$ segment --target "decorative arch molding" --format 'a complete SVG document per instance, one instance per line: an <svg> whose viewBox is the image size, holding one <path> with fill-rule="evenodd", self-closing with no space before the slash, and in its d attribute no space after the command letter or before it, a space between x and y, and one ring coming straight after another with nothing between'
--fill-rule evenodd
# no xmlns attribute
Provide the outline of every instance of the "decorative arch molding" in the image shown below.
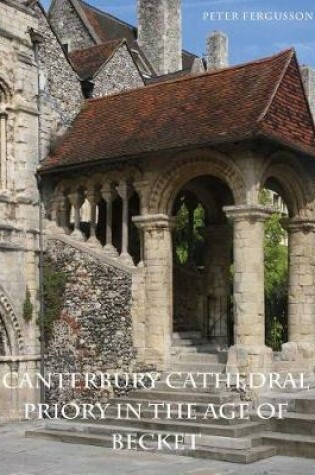
<svg viewBox="0 0 315 475"><path fill-rule="evenodd" d="M260 185L260 188L263 188L268 179L274 179L278 182L283 193L283 197L288 207L290 215L294 217L298 216L303 217L312 217L309 215L313 213L313 211L310 207L311 203L314 202L314 197L313 182L307 174L302 166L298 161L295 155L287 152L278 152L278 153L271 155L263 167L259 181Z"/></svg>
<svg viewBox="0 0 315 475"><path fill-rule="evenodd" d="M153 186L149 202L149 209L151 214L165 214L170 215L173 202L181 188L189 181L199 176L209 175L220 179L227 184L232 192L235 204L242 204L246 203L246 184L241 172L235 164L225 155L218 152L204 150L193 155L183 156L182 154L178 159L173 159L171 164L163 172L157 179Z"/></svg>
<svg viewBox="0 0 315 475"><path fill-rule="evenodd" d="M0 286L0 317L6 330L12 355L23 355L25 350L24 345L24 340L20 324L13 307L11 303L4 290Z"/></svg>

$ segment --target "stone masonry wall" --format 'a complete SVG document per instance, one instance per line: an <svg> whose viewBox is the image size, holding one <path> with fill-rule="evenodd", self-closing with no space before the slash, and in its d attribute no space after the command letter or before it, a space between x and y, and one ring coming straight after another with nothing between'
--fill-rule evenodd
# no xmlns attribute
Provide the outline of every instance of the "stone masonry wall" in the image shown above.
<svg viewBox="0 0 315 475"><path fill-rule="evenodd" d="M121 370L127 371L131 369L135 360L135 352L133 344L133 329L131 312L132 288L132 282L131 275L122 270L99 262L96 258L58 240L49 240L47 247L47 258L51 260L56 271L67 273L67 278L61 314L54 325L54 334L47 347L46 372L57 373L74 372L82 374L90 372L94 373ZM65 390L53 390L46 395L51 403L68 402L74 400L88 402L106 399L108 393L94 390L92 394L79 388L77 392Z"/></svg>
<svg viewBox="0 0 315 475"><path fill-rule="evenodd" d="M0 98L0 109L7 113L6 135L7 143L5 147L7 153L2 157L1 171L6 170L6 179L1 180L0 201L0 297L1 355L6 357L6 361L0 361L0 376L15 369L20 373L27 372L31 374L38 370L39 350L37 319L39 305L38 298L38 243L39 225L38 192L36 177L36 171L38 167L38 72L29 30L38 30L38 21L32 11L17 3L8 0L0 2L0 77L1 87L6 91ZM9 391L0 386L0 420L22 416L24 402L36 402L38 395L36 390ZM30 321L24 319L23 307L27 288L30 292L33 310ZM23 361L13 363L19 359Z"/></svg>
<svg viewBox="0 0 315 475"><path fill-rule="evenodd" d="M54 5L50 13L50 21L62 44L69 43L70 50L84 49L94 45L95 43L88 31L74 9L69 0L57 0Z"/></svg>
<svg viewBox="0 0 315 475"><path fill-rule="evenodd" d="M177 71L182 69L181 12L181 4L180 0L140 0L138 3L138 20L139 26L138 30L139 44L157 73L161 75Z"/></svg>
<svg viewBox="0 0 315 475"><path fill-rule="evenodd" d="M134 63L126 45L122 45L115 53L111 59L102 69L97 75L94 80L95 84L93 95L95 97L113 94L119 92L136 88L143 87L144 84L139 71Z"/></svg>
<svg viewBox="0 0 315 475"><path fill-rule="evenodd" d="M47 154L56 137L60 136L71 123L80 110L82 104L83 98L80 81L65 55L61 45L51 28L42 10L37 6L35 10L39 20L39 32L45 40L40 44L39 51L40 83L40 137L41 143L40 158L44 158Z"/></svg>
<svg viewBox="0 0 315 475"><path fill-rule="evenodd" d="M309 102L314 121L315 119L315 70L312 68L307 66L303 66L301 69L302 77L305 89Z"/></svg>

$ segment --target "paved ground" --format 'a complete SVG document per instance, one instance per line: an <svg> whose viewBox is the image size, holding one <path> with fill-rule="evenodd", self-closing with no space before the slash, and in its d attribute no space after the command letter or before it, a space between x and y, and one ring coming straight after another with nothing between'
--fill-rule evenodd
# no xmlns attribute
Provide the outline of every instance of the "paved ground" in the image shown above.
<svg viewBox="0 0 315 475"><path fill-rule="evenodd" d="M24 430L30 426L20 424L16 425L4 426L0 428L0 475L171 475L315 475L315 464L313 460L284 457L275 457L271 459L246 466L242 465L208 461L182 457L130 452L113 453L112 450L93 447L72 445L34 439L24 439Z"/></svg>

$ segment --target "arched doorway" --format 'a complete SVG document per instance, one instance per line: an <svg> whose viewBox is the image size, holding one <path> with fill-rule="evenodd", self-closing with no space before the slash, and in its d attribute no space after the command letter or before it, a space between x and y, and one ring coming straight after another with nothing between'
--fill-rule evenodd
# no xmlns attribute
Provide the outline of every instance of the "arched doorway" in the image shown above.
<svg viewBox="0 0 315 475"><path fill-rule="evenodd" d="M221 179L211 176L199 176L187 182L178 193L173 204L172 214L175 218L175 227L173 233L173 331L184 335L192 332L218 345L222 348L233 344L232 286L232 248L233 243L232 230L223 211L223 206L230 206L234 204L233 195L229 188Z"/></svg>
<svg viewBox="0 0 315 475"><path fill-rule="evenodd" d="M314 246L314 233L312 212L313 186L303 168L294 159L290 154L278 154L274 155L267 164L261 182L261 189L264 194L266 189L272 200L271 204L275 212L265 224L265 292L266 344L274 350L280 351L283 343L312 340L313 336L312 324L306 325L312 321L314 312L313 270L313 263L312 258ZM268 274L266 250L266 233L270 232L270 219L271 221L271 237L274 244L272 269L273 285L276 295L272 295L275 305L268 302L268 291L270 295L270 278Z"/></svg>

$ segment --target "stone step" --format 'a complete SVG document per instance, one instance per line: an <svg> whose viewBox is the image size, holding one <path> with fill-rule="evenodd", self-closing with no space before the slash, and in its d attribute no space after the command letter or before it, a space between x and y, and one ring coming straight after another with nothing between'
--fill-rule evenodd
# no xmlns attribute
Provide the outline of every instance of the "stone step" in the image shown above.
<svg viewBox="0 0 315 475"><path fill-rule="evenodd" d="M212 406L217 413L219 413L219 409L222 405L222 402L212 403L210 402L206 403L195 401L191 402L183 401L178 401L163 399L164 400L154 398L150 399L133 398L133 393L128 397L114 398L110 400L113 411L116 404L121 404L123 408L123 406L129 404L137 409L139 404L143 408L147 408L149 403L160 404L163 402L170 410L177 411L178 409L178 404L192 404L197 413L206 413L209 404L212 404ZM227 404L231 404L231 406L225 406L226 413L229 413L230 410L234 409L237 414L239 411L240 400L234 401L227 401Z"/></svg>
<svg viewBox="0 0 315 475"><path fill-rule="evenodd" d="M178 363L186 363L191 364L196 363L209 364L213 365L224 364L219 362L219 356L220 355L216 354L196 353L198 352L194 353L189 353L185 354L185 353L174 356L171 357L171 367L172 367Z"/></svg>
<svg viewBox="0 0 315 475"><path fill-rule="evenodd" d="M175 388L176 383L173 380L171 385L175 387L170 388L169 384L165 382L161 381L156 383L154 391L167 391L172 390L172 392L180 392L187 393L185 392L204 393L213 393L222 392L222 389L226 390L225 389L223 384L221 388L217 388L215 384L215 383L207 385L209 387L204 388L201 382L199 385L197 383L195 387L191 385L184 387L179 383L177 388Z"/></svg>
<svg viewBox="0 0 315 475"><path fill-rule="evenodd" d="M315 414L315 400L314 396L309 396L311 397L295 398L293 402L292 400L290 403L290 410L294 412L311 414Z"/></svg>
<svg viewBox="0 0 315 475"><path fill-rule="evenodd" d="M288 412L283 419L271 419L270 424L272 431L285 433L290 434L294 434L315 436L315 415L298 413L292 413Z"/></svg>
<svg viewBox="0 0 315 475"><path fill-rule="evenodd" d="M173 355L201 354L206 355L217 355L219 359L220 355L224 355L224 359L226 362L227 358L227 352L218 350L218 348L213 346L213 345L205 343L205 344L196 345L192 346L176 346L176 344L173 345L170 350L170 354ZM222 361L223 363L223 358Z"/></svg>
<svg viewBox="0 0 315 475"><path fill-rule="evenodd" d="M174 434L178 433L185 434L199 434L220 437L228 437L233 438L246 437L261 432L264 428L264 424L245 421L241 424L236 424L232 426L213 424L201 423L194 421L162 420L143 420L131 419L127 420L112 418L114 419L107 418L106 420L89 422L82 422L82 420L73 421L77 430L106 435L119 432L124 431L126 427L132 432L146 431L148 432ZM51 430L59 430L60 427L71 427L71 423L66 421L63 426L61 421L49 421L46 426Z"/></svg>
<svg viewBox="0 0 315 475"><path fill-rule="evenodd" d="M79 422L59 421L46 422L45 427L46 430L61 430L69 432L95 434L105 436L120 433L124 435L131 433L138 435L141 434L152 433L151 429L139 428L133 424L129 424L129 421L120 421L122 424L116 424L109 420L106 424L102 423L97 424L78 421ZM198 434L198 438L196 438L196 443L200 446L213 447L237 450L243 450L253 448L252 440L256 441L255 442L254 446L258 446L256 437L241 437L237 438L233 437L221 437L210 435L206 435ZM157 429L154 433L163 435L170 434L177 435L178 431L165 432Z"/></svg>
<svg viewBox="0 0 315 475"><path fill-rule="evenodd" d="M311 458L315 459L315 436L311 436L296 434L289 434L281 432L264 432L262 435L262 443L265 445L270 446L270 445L274 446L277 450L278 455L288 456L293 457L302 457Z"/></svg>
<svg viewBox="0 0 315 475"><path fill-rule="evenodd" d="M213 363L193 362L186 362L172 361L170 367L172 372L193 373L217 373L224 374L226 369L226 364L222 363Z"/></svg>
<svg viewBox="0 0 315 475"><path fill-rule="evenodd" d="M292 395L296 397L300 395L300 393L304 393L305 392L305 388L301 388L297 387L296 388L287 386L286 388L282 388L276 387L272 389L272 393L269 394L277 396L279 394L288 395ZM312 382L310 386L310 389L315 389L314 382Z"/></svg>
<svg viewBox="0 0 315 475"><path fill-rule="evenodd" d="M203 411L195 411L196 418L196 422L200 423L222 425L229 425L227 426L246 423L246 419L238 417L240 414L238 406L233 410L225 410L224 413L225 417L212 417L210 412L205 419L207 411L207 406L205 406ZM191 415L183 408L180 414L180 419L177 419L179 415L178 409L169 411L164 409L159 408L158 416L160 420L174 420L172 421L180 420L187 421ZM141 420L151 419L152 420L155 415L153 407L141 406ZM120 410L120 418L137 419L138 415L126 407L122 406ZM111 418L117 418L117 407L110 407L106 413L106 417ZM216 414L219 414L219 406L215 406ZM137 405L133 405L133 409L137 412ZM245 413L250 417L250 412ZM103 421L99 420L100 424Z"/></svg>
<svg viewBox="0 0 315 475"><path fill-rule="evenodd" d="M202 336L201 331L189 331L185 332L173 332L172 335L172 340L176 341L180 340L193 339L199 339L199 340L203 339Z"/></svg>
<svg viewBox="0 0 315 475"><path fill-rule="evenodd" d="M200 339L194 338L188 338L184 339L179 339L175 340L173 339L171 343L171 347L193 347L195 348L207 344L206 341ZM212 348L215 352L216 348L216 347L212 346Z"/></svg>
<svg viewBox="0 0 315 475"><path fill-rule="evenodd" d="M167 391L147 390L136 390L132 392L132 399L151 400L155 400L165 402L165 401L169 402L174 401L174 402L191 403L216 404L222 404L230 402L235 402L240 400L239 394L235 393L224 392L214 393L203 393L197 394L193 392L180 392L182 391L175 392L170 389ZM123 401L123 397L120 399Z"/></svg>
<svg viewBox="0 0 315 475"><path fill-rule="evenodd" d="M165 450L165 452L169 454L186 456L209 459L234 463L252 463L276 455L276 451L273 447L263 446L246 449L231 449L216 447L199 446L194 450L190 449L178 450ZM66 443L90 445L112 448L113 446L113 441L111 436L105 436L97 435L81 432L76 432L61 430L46 430L42 430L26 432L26 437L44 438ZM156 451L153 447L152 451Z"/></svg>

